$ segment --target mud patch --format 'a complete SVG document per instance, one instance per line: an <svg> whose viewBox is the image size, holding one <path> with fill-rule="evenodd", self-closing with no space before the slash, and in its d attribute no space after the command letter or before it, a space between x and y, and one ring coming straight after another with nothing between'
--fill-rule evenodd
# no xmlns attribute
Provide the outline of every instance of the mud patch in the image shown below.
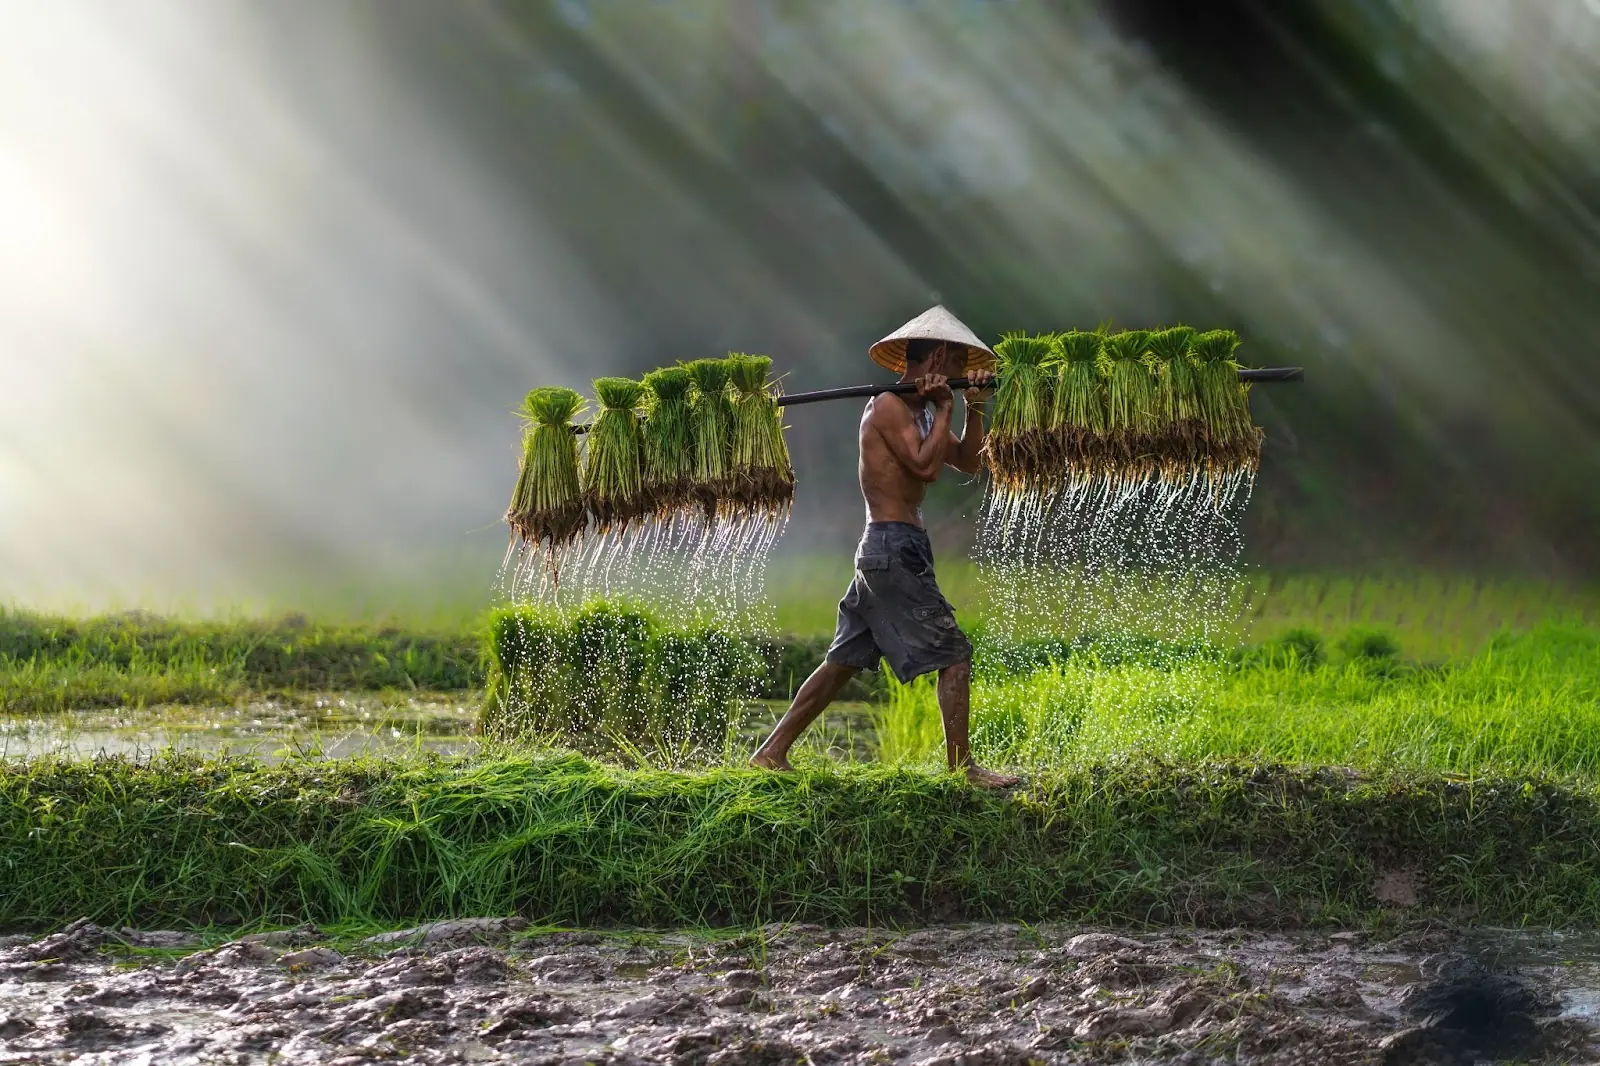
<svg viewBox="0 0 1600 1066"><path fill-rule="evenodd" d="M433 1063L790 1064L914 1063L923 1066L990 1066L1101 1062L1387 1064L1594 1061L1600 1051L1592 1021L1600 963L1599 945L1568 937L1421 930L1381 942L1363 934L1127 933L1066 927L962 926L904 932L775 925L739 935L530 933L516 920L488 919L431 925L354 943L335 943L312 926L254 935L175 958L150 955L141 945L181 942L181 934L103 930L87 922L0 949L0 1062L355 1063L379 1060Z"/></svg>

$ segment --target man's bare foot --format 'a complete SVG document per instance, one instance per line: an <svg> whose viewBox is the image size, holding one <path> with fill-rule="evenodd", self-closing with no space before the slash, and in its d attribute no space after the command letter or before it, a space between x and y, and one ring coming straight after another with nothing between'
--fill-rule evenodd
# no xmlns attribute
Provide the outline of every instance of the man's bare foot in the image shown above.
<svg viewBox="0 0 1600 1066"><path fill-rule="evenodd" d="M785 757L779 756L774 756L759 750L748 760L751 767L785 772L793 769Z"/></svg>
<svg viewBox="0 0 1600 1066"><path fill-rule="evenodd" d="M1007 789L1017 786L1020 782L1020 777L1001 774L973 765L967 765L965 773L968 783L980 788L991 789Z"/></svg>

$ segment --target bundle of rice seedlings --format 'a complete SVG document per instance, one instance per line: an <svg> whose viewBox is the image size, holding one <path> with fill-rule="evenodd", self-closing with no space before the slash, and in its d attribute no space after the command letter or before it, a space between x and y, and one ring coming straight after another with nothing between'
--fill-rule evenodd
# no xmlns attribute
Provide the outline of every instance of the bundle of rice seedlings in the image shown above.
<svg viewBox="0 0 1600 1066"><path fill-rule="evenodd" d="M749 514L771 517L781 514L792 502L795 480L784 438L780 410L769 384L772 361L769 357L734 353L726 360L734 390L730 466L735 506Z"/></svg>
<svg viewBox="0 0 1600 1066"><path fill-rule="evenodd" d="M1107 464L1121 478L1134 481L1148 478L1154 471L1154 434L1162 422L1156 380L1145 359L1150 332L1142 330L1130 330L1104 337L1098 357L1106 389Z"/></svg>
<svg viewBox="0 0 1600 1066"><path fill-rule="evenodd" d="M519 539L532 545L541 542L560 548L578 539L585 526L584 500L580 483L576 436L571 423L585 403L576 391L562 387L541 387L527 393L520 413L526 423L520 472L505 519Z"/></svg>
<svg viewBox="0 0 1600 1066"><path fill-rule="evenodd" d="M694 503L695 445L693 414L690 404L691 376L685 367L675 366L656 370L644 376L643 383L650 394L643 429L645 452L645 493L657 518L665 519L672 514L687 509Z"/></svg>
<svg viewBox="0 0 1600 1066"><path fill-rule="evenodd" d="M638 408L646 391L640 382L618 377L601 377L593 382L601 410L590 428L583 471L583 486L585 503L597 529L602 532L615 528L624 528L632 521L650 514L651 504L644 491L644 442Z"/></svg>
<svg viewBox="0 0 1600 1066"><path fill-rule="evenodd" d="M1189 353L1190 343L1195 331L1188 326L1175 326L1152 333L1148 342L1149 361L1156 378L1157 403L1164 429L1156 443L1156 450L1164 475L1181 478L1206 451L1207 438L1200 400L1197 368Z"/></svg>
<svg viewBox="0 0 1600 1066"><path fill-rule="evenodd" d="M1073 330L1056 336L1053 362L1057 368L1050 428L1057 457L1069 469L1081 475L1097 473L1096 458L1102 455L1106 426L1104 382L1098 363L1098 355L1103 336L1099 333Z"/></svg>
<svg viewBox="0 0 1600 1066"><path fill-rule="evenodd" d="M999 379L994 398L985 448L988 465L997 484L1011 491L1019 491L1025 483L1039 484L1058 468L1052 457L1055 450L1049 428L1052 422L1054 377L1049 364L1055 352L1055 339L1051 334L1006 333L995 347Z"/></svg>
<svg viewBox="0 0 1600 1066"><path fill-rule="evenodd" d="M1232 357L1240 342L1236 333L1230 330L1215 330L1198 334L1190 340L1190 353L1196 367L1200 407L1210 441L1207 454L1214 473L1224 473L1239 470L1255 470L1259 465L1262 431L1253 424L1248 405L1248 386L1238 380L1239 365Z"/></svg>
<svg viewBox="0 0 1600 1066"><path fill-rule="evenodd" d="M685 365L694 385L691 401L695 446L694 493L701 502L708 523L715 515L720 503L731 495L730 469L733 408L727 389L732 366L724 359L699 359Z"/></svg>

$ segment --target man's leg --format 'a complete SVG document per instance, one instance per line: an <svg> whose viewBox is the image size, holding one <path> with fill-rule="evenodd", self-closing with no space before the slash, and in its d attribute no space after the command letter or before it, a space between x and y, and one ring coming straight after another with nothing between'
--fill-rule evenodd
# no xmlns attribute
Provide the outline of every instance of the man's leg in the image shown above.
<svg viewBox="0 0 1600 1066"><path fill-rule="evenodd" d="M792 703L771 734L750 760L752 766L778 770L792 769L787 760L788 751L802 733L832 701L847 682L859 672L859 668L824 662L810 675L797 692Z"/></svg>
<svg viewBox="0 0 1600 1066"><path fill-rule="evenodd" d="M969 782L980 787L993 788L1008 788L1018 784L1019 778L993 772L977 766L971 759L969 728L971 662L962 662L939 670L937 691L946 742L948 766L953 770L964 770Z"/></svg>

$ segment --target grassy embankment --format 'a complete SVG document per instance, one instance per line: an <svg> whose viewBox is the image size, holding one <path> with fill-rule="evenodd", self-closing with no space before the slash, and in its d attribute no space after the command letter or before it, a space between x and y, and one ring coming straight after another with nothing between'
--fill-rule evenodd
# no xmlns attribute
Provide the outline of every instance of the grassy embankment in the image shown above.
<svg viewBox="0 0 1600 1066"><path fill-rule="evenodd" d="M947 776L867 766L781 776L730 769L692 774L623 771L566 757L507 756L467 761L344 761L278 765L216 760L37 762L0 768L0 867L7 871L0 926L49 925L81 916L144 925L359 920L391 923L446 915L515 913L572 924L704 925L792 919L884 923L969 917L1223 924L1371 921L1382 910L1373 885L1382 874L1413 874L1422 911L1502 923L1600 923L1600 797L1592 787L1517 778L1468 782L1249 765L1134 763L1044 773L1013 797L982 794Z"/></svg>

